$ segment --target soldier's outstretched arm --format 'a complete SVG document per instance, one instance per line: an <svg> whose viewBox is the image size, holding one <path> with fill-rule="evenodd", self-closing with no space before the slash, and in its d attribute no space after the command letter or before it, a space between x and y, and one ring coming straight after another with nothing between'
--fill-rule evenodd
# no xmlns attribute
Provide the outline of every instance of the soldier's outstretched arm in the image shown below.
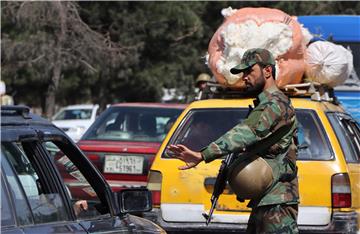
<svg viewBox="0 0 360 234"><path fill-rule="evenodd" d="M201 151L205 162L209 162L224 155L236 152L244 151L242 149L246 149L253 144L270 136L272 133L271 129L276 125L278 125L279 119L281 116L281 111L272 111L279 108L269 105L263 108L259 109L254 109L248 117L241 123L237 125L230 130L214 142L210 143L208 147L207 147Z"/></svg>
<svg viewBox="0 0 360 234"><path fill-rule="evenodd" d="M192 168L199 164L203 160L202 156L200 152L193 151L186 147L186 146L179 144L175 145L170 145L167 147L167 151L168 150L174 154L174 158L175 157L185 162L185 165L179 167L180 170L184 170Z"/></svg>

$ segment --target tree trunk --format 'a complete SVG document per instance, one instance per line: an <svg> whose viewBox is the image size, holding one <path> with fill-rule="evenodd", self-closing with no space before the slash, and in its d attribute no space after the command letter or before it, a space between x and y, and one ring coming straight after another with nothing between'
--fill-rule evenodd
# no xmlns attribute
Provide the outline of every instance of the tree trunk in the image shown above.
<svg viewBox="0 0 360 234"><path fill-rule="evenodd" d="M46 117L50 119L53 116L55 108L56 100L56 92L57 92L61 76L61 56L59 53L56 57L57 61L55 63L51 80L46 93L45 107L45 111Z"/></svg>
<svg viewBox="0 0 360 234"><path fill-rule="evenodd" d="M63 7L62 2L56 1L58 2L53 2L57 7L59 11L60 26L60 31L58 37L57 44L55 49L55 53L53 65L53 71L51 79L46 93L45 108L45 113L46 117L50 119L54 113L56 101L56 94L61 79L62 61L62 57L61 53L66 34L66 12Z"/></svg>
<svg viewBox="0 0 360 234"><path fill-rule="evenodd" d="M93 98L94 96L96 97L92 100L94 104L99 104L100 108L101 111L106 109L106 105L109 104L113 104L111 103L113 102L109 103L106 97L108 96L105 91L106 81L105 81L107 77L104 74L103 70L100 70L98 74L98 81L96 84L96 90L93 90L92 94Z"/></svg>

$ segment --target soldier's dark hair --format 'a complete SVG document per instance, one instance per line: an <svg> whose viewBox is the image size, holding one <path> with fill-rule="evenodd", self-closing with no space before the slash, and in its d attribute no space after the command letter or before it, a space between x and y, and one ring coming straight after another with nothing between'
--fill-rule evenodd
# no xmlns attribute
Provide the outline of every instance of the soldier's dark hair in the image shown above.
<svg viewBox="0 0 360 234"><path fill-rule="evenodd" d="M276 74L276 66L274 65L270 65L272 68L272 75L274 80L276 80L276 76L275 78Z"/></svg>

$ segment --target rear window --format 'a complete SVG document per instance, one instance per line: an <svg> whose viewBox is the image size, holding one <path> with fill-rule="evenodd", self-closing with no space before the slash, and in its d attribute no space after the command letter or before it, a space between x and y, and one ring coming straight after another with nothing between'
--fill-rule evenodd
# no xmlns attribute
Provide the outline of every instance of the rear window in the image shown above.
<svg viewBox="0 0 360 234"><path fill-rule="evenodd" d="M124 141L147 142L161 142L164 138L172 125L181 113L183 109L171 108L136 107L111 107L104 112L95 122L83 136L82 140L105 140Z"/></svg>
<svg viewBox="0 0 360 234"><path fill-rule="evenodd" d="M213 109L195 109L189 112L185 118L185 120L176 131L169 144L182 144L195 151L199 151L217 139L237 124L247 117L248 109L244 108L215 108ZM299 149L298 154L298 159L305 160L328 160L332 159L332 155L329 142L322 125L315 112L311 110L297 109L296 114L299 123L298 128ZM168 154L163 154L163 157L168 157Z"/></svg>
<svg viewBox="0 0 360 234"><path fill-rule="evenodd" d="M311 110L301 109L296 109L296 116L298 120L298 139L299 143L298 152L298 160L329 160L333 158L332 155L329 141L325 131L322 124L315 111Z"/></svg>
<svg viewBox="0 0 360 234"><path fill-rule="evenodd" d="M348 163L360 163L360 129L359 125L356 121L346 114L340 113L329 112L327 114L333 128L336 133L338 139L343 151L345 158Z"/></svg>

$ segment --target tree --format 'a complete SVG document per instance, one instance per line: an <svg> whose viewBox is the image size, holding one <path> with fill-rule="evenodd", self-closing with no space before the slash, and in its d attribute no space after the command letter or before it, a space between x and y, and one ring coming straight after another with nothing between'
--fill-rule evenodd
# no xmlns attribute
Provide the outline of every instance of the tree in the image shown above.
<svg viewBox="0 0 360 234"><path fill-rule="evenodd" d="M205 57L210 39L224 19L221 10L230 6L234 8L251 7L268 7L281 9L291 15L330 14L360 14L360 2L331 1L327 2L317 1L308 2L298 1L202 1L198 2L120 1L107 1L103 2L91 1L67 2L5 2L1 3L2 18L1 47L2 52L1 65L1 74L16 102L45 108L49 117L55 105L64 105L87 102L99 103L103 108L107 103L135 101L161 101L163 88L174 88L183 94L190 94L193 89L193 83L198 74L205 72L211 74L205 63Z"/></svg>
<svg viewBox="0 0 360 234"><path fill-rule="evenodd" d="M13 79L23 75L30 74L43 84L42 87L46 87L44 107L47 118L52 116L56 102L55 99L59 86L60 82L63 78L64 70L81 69L87 71L81 75L102 74L106 70L110 70L118 64L124 62L136 47L125 47L118 43L112 42L108 36L92 30L88 25L84 23L79 15L77 5L72 2L65 2L56 1L52 2L7 2L2 5L3 17L7 19L8 27L14 26L15 30L8 33L3 33L2 50L4 57L2 60L2 66L10 73L4 72L3 75L14 75Z"/></svg>
<svg viewBox="0 0 360 234"><path fill-rule="evenodd" d="M100 31L104 31L108 30L112 40L120 42L127 45L136 44L143 45L139 51L139 62L127 68L132 72L128 73L127 82L118 82L117 77L112 77L111 86L107 88L107 96L112 98L108 101L161 101L163 87L170 88L174 87L185 91L191 88L194 77L199 67L204 68L204 56L206 51L203 46L198 46L200 39L203 35L203 23L198 15L204 11L203 2L108 2L104 3L82 2L80 3L83 20L90 25Z"/></svg>

